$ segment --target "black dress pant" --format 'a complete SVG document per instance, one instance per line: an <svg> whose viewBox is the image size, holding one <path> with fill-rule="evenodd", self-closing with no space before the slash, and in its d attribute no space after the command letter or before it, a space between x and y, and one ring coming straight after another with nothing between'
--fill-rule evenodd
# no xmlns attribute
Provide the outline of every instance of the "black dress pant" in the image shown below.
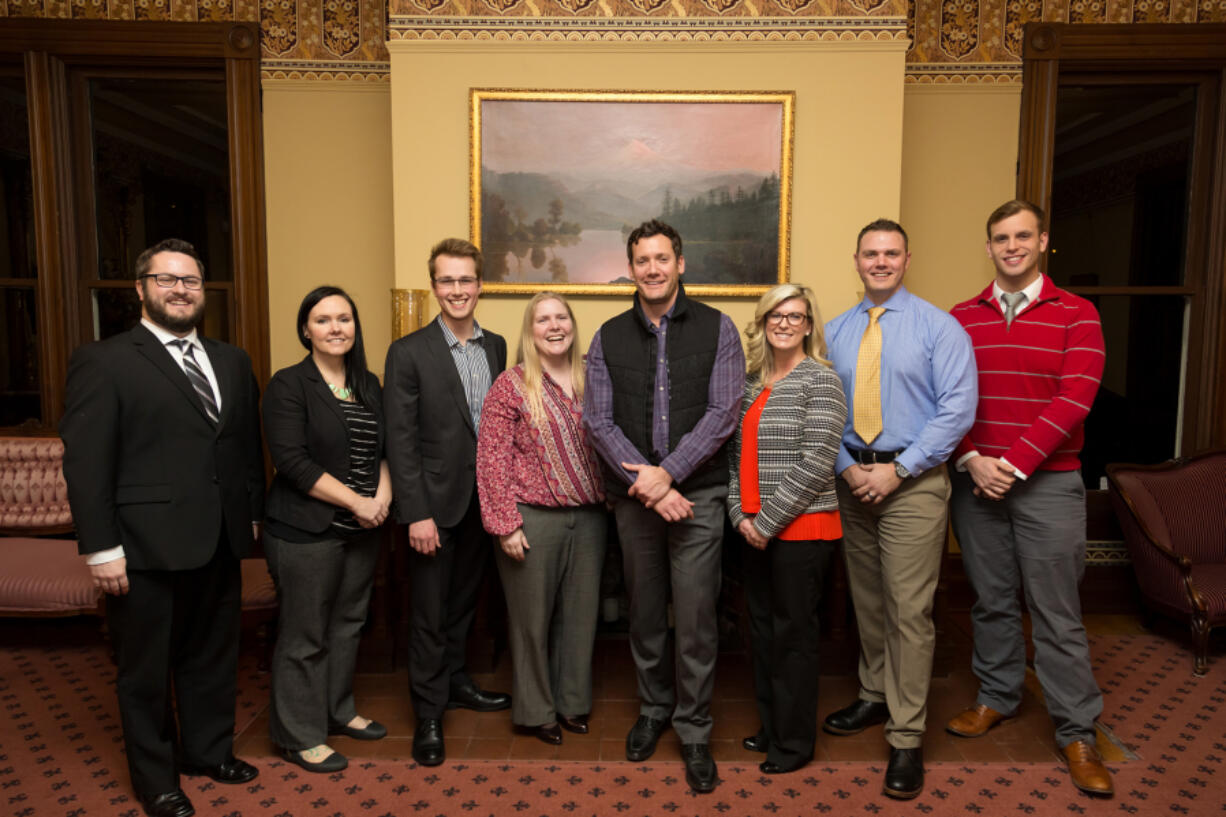
<svg viewBox="0 0 1226 817"><path fill-rule="evenodd" d="M812 759L816 742L819 663L819 610L828 566L836 547L835 541L784 541L772 538L764 552L747 546L745 550L746 591L750 620L755 698L764 733L769 743L767 759L788 770L800 766Z"/></svg>
<svg viewBox="0 0 1226 817"><path fill-rule="evenodd" d="M237 663L240 623L241 583L240 566L223 537L210 563L193 570L128 570L129 591L126 595L106 597L106 614L118 664L117 693L131 780L136 793L148 796L178 789L178 765L199 766L218 765L231 757L234 733Z"/></svg>
<svg viewBox="0 0 1226 817"><path fill-rule="evenodd" d="M429 557L409 548L412 617L409 648L409 673L411 696L414 711L418 719L442 719L451 690L473 683L465 670L467 641L473 621L481 583L492 554L491 540L481 522L476 488L462 521L452 527L438 527L440 548Z"/></svg>

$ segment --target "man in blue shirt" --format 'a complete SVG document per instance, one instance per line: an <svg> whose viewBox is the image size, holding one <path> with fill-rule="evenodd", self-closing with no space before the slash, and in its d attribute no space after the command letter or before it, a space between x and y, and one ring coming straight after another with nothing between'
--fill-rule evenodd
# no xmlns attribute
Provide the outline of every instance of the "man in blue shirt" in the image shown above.
<svg viewBox="0 0 1226 817"><path fill-rule="evenodd" d="M950 483L943 463L974 422L977 400L977 375L970 338L953 317L908 292L902 282L910 261L906 233L898 223L881 218L860 230L854 262L864 286L864 300L826 325L830 357L844 385L849 412L836 465L847 569L861 643L859 700L827 717L822 729L834 735L852 735L881 722L891 749L883 793L898 799L912 799L923 790L922 742L935 638L931 612L944 547Z"/></svg>

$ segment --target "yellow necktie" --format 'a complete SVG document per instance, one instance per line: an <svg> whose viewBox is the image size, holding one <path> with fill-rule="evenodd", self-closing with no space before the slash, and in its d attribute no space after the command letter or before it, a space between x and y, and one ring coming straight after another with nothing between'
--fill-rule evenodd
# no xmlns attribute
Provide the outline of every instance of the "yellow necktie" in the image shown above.
<svg viewBox="0 0 1226 817"><path fill-rule="evenodd" d="M870 444L881 432L883 427L880 388L880 373L882 338L879 319L886 309L880 306L869 308L869 323L862 338L858 353L855 386L853 428L866 444Z"/></svg>

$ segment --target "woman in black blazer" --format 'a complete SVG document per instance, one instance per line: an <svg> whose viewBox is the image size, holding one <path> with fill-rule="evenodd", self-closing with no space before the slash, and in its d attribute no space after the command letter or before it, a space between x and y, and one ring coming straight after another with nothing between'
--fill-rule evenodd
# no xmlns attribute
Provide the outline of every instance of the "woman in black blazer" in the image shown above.
<svg viewBox="0 0 1226 817"><path fill-rule="evenodd" d="M278 635L273 657L270 732L286 759L313 773L343 770L348 760L325 743L329 733L370 741L387 735L385 726L356 714L352 682L361 629L366 617L379 547L377 529L388 516L393 491L384 454L384 428L379 380L367 370L358 311L351 298L338 287L323 286L306 295L298 312L299 341L311 352L303 361L277 372L269 383L262 406L265 435L276 471L266 504L264 546L280 603Z"/></svg>

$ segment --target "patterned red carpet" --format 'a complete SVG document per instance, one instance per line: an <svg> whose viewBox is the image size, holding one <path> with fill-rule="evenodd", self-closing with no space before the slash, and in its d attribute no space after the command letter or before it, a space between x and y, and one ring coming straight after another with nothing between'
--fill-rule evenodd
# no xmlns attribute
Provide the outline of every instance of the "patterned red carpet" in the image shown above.
<svg viewBox="0 0 1226 817"><path fill-rule="evenodd" d="M763 776L753 764L720 764L721 784L713 794L698 797L688 791L677 763L482 762L460 761L429 770L391 759L362 762L330 777L311 775L279 760L253 757L262 774L251 786L221 786L204 777L183 778L183 786L201 814L231 817L287 817L299 815L442 815L666 817L693 815L907 815L1226 814L1226 664L1216 661L1205 679L1192 677L1190 659L1183 646L1157 636L1099 636L1091 639L1097 676L1107 698L1102 722L1137 759L1112 764L1117 794L1113 800L1094 800L1076 791L1059 764L928 764L926 791L914 801L899 804L880 796L882 766L868 763L821 763L784 777ZM140 817L141 810L130 794L113 691L114 671L104 647L92 646L0 648L0 813L22 817L78 817L83 814ZM249 723L267 704L267 681L249 657L240 667L239 727Z"/></svg>

